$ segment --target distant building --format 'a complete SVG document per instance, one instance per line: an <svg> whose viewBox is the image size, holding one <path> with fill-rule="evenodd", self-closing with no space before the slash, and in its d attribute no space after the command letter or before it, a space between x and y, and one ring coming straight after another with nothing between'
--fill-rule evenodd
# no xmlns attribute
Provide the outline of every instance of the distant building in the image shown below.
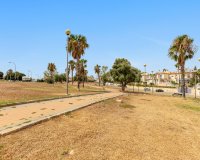
<svg viewBox="0 0 200 160"><path fill-rule="evenodd" d="M148 84L155 83L153 84L164 86L172 86L174 84L179 84L177 83L181 82L181 72L171 72L166 70L164 71L155 73L152 77L152 74L147 73L143 73L142 76L142 82L146 82ZM192 77L193 78L194 76L194 71L192 70L186 69L185 74L185 79L186 83L189 83Z"/></svg>
<svg viewBox="0 0 200 160"><path fill-rule="evenodd" d="M22 79L23 82L31 82L32 80L32 78L30 77L23 76Z"/></svg>

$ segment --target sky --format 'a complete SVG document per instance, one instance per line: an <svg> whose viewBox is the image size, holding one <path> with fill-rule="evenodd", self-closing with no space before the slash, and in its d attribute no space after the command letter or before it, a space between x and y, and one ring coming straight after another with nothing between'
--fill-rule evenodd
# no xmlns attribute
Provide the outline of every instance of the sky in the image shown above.
<svg viewBox="0 0 200 160"><path fill-rule="evenodd" d="M43 73L46 69L49 62L56 63L58 73L63 73L66 67L66 39L65 30L70 29L73 34L81 34L87 37L90 48L86 50L85 56L83 58L88 60L88 67L89 75L94 75L94 67L97 63L102 66L105 65L111 68L116 58L125 58L129 60L133 66L138 68L144 72L143 64L147 64L147 72L162 70L164 68L175 72L174 62L168 56L168 50L173 40L178 36L183 34L187 34L194 39L195 46L200 46L200 0L105 0L17 0L0 0L0 70L4 72L11 68L13 69L13 65L8 63L10 61L16 63L18 71L28 74L32 73L33 77L38 78L43 76ZM193 68L196 66L200 69L200 62L197 61L200 56L200 50L195 54L194 58L186 63L186 67Z"/></svg>

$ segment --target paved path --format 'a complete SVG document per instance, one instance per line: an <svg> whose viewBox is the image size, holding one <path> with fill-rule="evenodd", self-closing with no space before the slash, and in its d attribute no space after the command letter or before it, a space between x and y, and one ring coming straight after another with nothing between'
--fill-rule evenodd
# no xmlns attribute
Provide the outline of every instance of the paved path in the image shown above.
<svg viewBox="0 0 200 160"><path fill-rule="evenodd" d="M116 97L121 95L124 93L120 93L113 92L109 93L105 93L101 94L91 95L76 97L53 100L42 102L25 104L21 105L7 107L0 109L0 135L8 134L9 133L26 127L30 125L32 125L44 120L75 110L107 99Z"/></svg>

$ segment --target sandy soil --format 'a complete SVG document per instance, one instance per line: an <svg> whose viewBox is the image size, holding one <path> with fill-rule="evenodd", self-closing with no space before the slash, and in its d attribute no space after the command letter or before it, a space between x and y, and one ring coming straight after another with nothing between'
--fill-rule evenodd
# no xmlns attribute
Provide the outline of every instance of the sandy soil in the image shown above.
<svg viewBox="0 0 200 160"><path fill-rule="evenodd" d="M200 122L199 101L185 100L181 98L175 98L164 96L140 95L123 96L123 104L114 100L109 100L60 117L54 119L6 136L0 138L0 154L2 159L9 160L27 159L31 160L42 159L55 160L59 159L76 160L163 160L200 160Z"/></svg>

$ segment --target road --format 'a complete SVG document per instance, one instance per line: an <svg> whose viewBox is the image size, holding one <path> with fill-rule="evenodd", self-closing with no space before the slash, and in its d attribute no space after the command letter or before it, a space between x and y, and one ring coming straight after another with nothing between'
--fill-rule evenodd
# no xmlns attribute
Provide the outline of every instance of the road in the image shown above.
<svg viewBox="0 0 200 160"><path fill-rule="evenodd" d="M153 87L153 93L161 94L162 95L172 95L173 93L177 93L178 91L178 89L176 88L170 88L158 87L160 88L156 87L157 88ZM195 97L195 91L192 87L191 92L192 93L186 93L186 96L191 97ZM133 86L127 86L127 90L129 91L133 91ZM139 92L144 92L144 87L139 87ZM157 90L155 89L161 89L165 91L163 92L154 92ZM136 85L134 88L135 93L136 92L138 91L138 87ZM151 90L149 91L146 92L148 93L152 93L152 87L147 87ZM200 97L200 92L198 89L197 92L197 97Z"/></svg>

